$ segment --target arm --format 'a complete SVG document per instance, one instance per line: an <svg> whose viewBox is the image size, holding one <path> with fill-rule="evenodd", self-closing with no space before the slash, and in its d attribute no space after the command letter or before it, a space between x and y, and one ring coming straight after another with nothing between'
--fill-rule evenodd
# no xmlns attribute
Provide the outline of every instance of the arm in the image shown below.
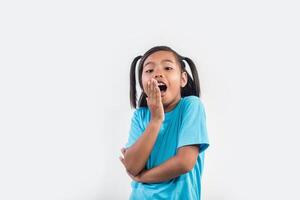
<svg viewBox="0 0 300 200"><path fill-rule="evenodd" d="M148 125L145 131L133 145L125 151L124 156L124 161L123 163L125 167L128 172L135 176L136 175L140 173L144 168L149 157L156 140L159 132L162 121L160 120L151 120Z"/></svg>
<svg viewBox="0 0 300 200"><path fill-rule="evenodd" d="M149 170L144 171L136 177L136 181L147 183L154 183L166 181L179 176L182 174L186 173L193 169L194 166L198 157L199 149L198 145L190 145L179 148L178 153L173 157L168 160L162 164Z"/></svg>
<svg viewBox="0 0 300 200"><path fill-rule="evenodd" d="M149 107L151 114L151 119L145 131L133 145L125 151L124 156L124 160L122 161L125 166L126 170L133 175L137 175L144 169L153 147L156 141L160 127L164 119L164 110L163 105L161 99L161 95L159 87L158 89L158 84L156 80L152 78L147 84L144 88L146 93L148 97L146 98L148 107Z"/></svg>

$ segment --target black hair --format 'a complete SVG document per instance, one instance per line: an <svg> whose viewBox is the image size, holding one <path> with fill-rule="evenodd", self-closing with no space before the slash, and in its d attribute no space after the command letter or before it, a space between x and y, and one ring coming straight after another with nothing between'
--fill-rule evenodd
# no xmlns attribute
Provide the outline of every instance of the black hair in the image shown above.
<svg viewBox="0 0 300 200"><path fill-rule="evenodd" d="M136 67L138 60L140 60L138 66L138 79L140 87L143 91L142 81L142 75L144 62L148 56L158 51L167 51L172 52L180 65L181 69L182 72L186 72L187 74L187 79L188 77L187 84L181 90L181 96L183 97L188 96L192 96L191 95L200 97L200 84L196 67L194 63L190 58L182 56L168 46L155 46L148 50L143 56L139 55L140 56L135 57L131 64L130 73L130 103L132 108L136 108L137 107L136 84ZM139 98L138 103L138 107L147 107L146 94L143 92L142 93ZM190 75L186 69L185 61L188 65L189 65L191 70L192 76Z"/></svg>

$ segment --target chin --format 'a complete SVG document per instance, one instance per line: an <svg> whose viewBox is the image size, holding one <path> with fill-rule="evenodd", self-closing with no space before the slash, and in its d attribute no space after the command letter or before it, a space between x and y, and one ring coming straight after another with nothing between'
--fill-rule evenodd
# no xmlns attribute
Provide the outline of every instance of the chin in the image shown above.
<svg viewBox="0 0 300 200"><path fill-rule="evenodd" d="M173 98L168 96L169 95L163 95L165 96L161 96L161 98L163 105L167 105L171 103Z"/></svg>

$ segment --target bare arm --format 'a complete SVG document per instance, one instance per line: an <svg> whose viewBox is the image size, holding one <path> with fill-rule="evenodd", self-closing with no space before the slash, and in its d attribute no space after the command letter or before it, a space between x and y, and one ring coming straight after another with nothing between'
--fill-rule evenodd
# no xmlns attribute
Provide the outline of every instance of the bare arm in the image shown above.
<svg viewBox="0 0 300 200"><path fill-rule="evenodd" d="M176 156L173 157L168 160L160 165L149 170L146 170L134 177L132 176L133 179L139 182L150 183L156 183L166 181L179 176L192 170L196 162L198 156L199 150L198 146L190 145L188 145L180 148Z"/></svg>
<svg viewBox="0 0 300 200"><path fill-rule="evenodd" d="M126 170L132 174L132 175L136 175L140 173L144 168L152 150L157 138L160 127L164 119L164 112L163 105L161 99L161 95L159 87L158 89L158 84L155 79L151 79L147 84L145 91L148 97L146 98L148 107L149 107L151 114L151 119L145 131L133 145L129 148L128 148L124 154L124 163Z"/></svg>
<svg viewBox="0 0 300 200"><path fill-rule="evenodd" d="M136 175L140 173L144 168L149 157L153 147L156 141L160 127L162 122L159 120L151 120L148 125L146 129L142 135L139 138L130 148L126 149L126 151L124 155L124 164L128 172L129 172L133 175Z"/></svg>

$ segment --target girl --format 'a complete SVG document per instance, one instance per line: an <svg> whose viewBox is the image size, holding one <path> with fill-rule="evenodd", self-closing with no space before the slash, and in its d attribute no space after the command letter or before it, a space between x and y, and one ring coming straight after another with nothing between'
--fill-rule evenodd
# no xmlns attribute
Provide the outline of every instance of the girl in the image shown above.
<svg viewBox="0 0 300 200"><path fill-rule="evenodd" d="M121 150L123 155L120 159L132 181L131 185L132 189L130 200L154 200L158 199L179 200L199 200L201 196L201 180L204 162L204 151L209 145L206 126L206 116L204 106L200 98L200 86L197 71L195 65L191 59L180 55L168 46L156 46L147 51L143 56L137 56L133 61L131 65L130 76L130 98L131 106L136 109L133 114L131 121L131 126L127 144ZM138 66L138 79L142 92L139 98L138 105L138 109L136 103L136 85L135 70L138 60L140 60ZM186 70L185 62L188 64L192 73L192 77Z"/></svg>

